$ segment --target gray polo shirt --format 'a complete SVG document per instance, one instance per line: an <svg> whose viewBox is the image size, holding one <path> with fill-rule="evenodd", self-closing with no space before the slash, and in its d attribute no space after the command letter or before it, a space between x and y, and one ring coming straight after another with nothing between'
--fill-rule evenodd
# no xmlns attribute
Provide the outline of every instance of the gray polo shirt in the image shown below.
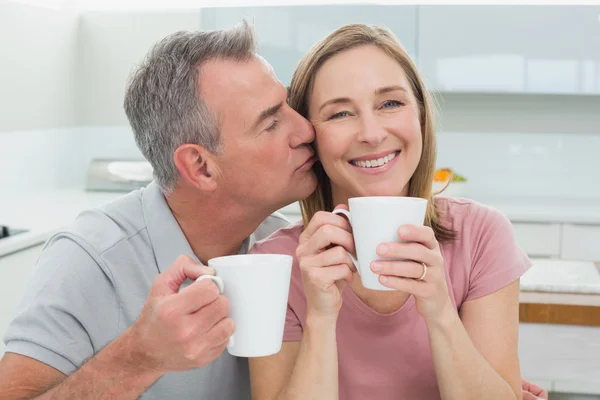
<svg viewBox="0 0 600 400"><path fill-rule="evenodd" d="M152 183L146 188L126 195L100 208L81 213L69 227L53 236L47 243L36 265L32 280L28 283L25 294L5 335L6 351L21 354L38 360L53 367L66 374L70 374L135 322L142 308L153 281L159 273L165 271L179 255L186 254L198 261L157 185ZM157 381L142 397L146 399L250 399L247 359L230 356L226 350L219 359L202 368L180 373L169 373ZM245 253L253 244L288 224L284 217L276 213L269 217L243 244L240 253Z"/></svg>

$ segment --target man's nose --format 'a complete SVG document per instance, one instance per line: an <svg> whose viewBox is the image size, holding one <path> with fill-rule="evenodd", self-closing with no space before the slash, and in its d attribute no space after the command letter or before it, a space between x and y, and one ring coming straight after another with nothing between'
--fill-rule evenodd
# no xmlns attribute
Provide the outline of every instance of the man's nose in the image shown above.
<svg viewBox="0 0 600 400"><path fill-rule="evenodd" d="M299 114L296 111L292 110L295 115L294 122L295 124L290 139L290 147L295 148L313 142L315 138L315 133L314 128L310 122Z"/></svg>

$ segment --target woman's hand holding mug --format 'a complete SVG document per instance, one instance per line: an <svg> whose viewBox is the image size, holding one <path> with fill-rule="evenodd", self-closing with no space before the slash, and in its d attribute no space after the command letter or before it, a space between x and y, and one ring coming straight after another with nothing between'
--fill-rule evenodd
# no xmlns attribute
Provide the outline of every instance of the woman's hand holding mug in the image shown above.
<svg viewBox="0 0 600 400"><path fill-rule="evenodd" d="M379 260L371 263L371 270L380 275L380 282L385 286L409 293L415 297L417 310L427 321L442 318L445 313L454 308L449 296L444 269L444 262L439 245L431 228L427 226L403 225L398 230L398 235L402 242L381 243L377 248L377 255L386 258L394 258L402 260Z"/></svg>
<svg viewBox="0 0 600 400"><path fill-rule="evenodd" d="M322 211L315 214L300 237L300 243L296 251L296 255L302 273L307 303L307 316L311 317L336 319L342 304L342 290L344 282L352 282L355 267L349 254L354 252L354 242L349 222L342 216Z"/></svg>

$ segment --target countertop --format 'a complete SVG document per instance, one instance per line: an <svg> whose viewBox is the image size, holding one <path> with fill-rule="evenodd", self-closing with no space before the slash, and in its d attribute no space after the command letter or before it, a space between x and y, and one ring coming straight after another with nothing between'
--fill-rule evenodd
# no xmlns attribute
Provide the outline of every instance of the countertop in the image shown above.
<svg viewBox="0 0 600 400"><path fill-rule="evenodd" d="M113 192L88 192L82 189L65 189L36 193L25 193L14 195L3 194L0 198L0 225L5 225L15 229L24 229L28 231L0 240L0 257L23 249L43 243L54 233L69 223L81 212L87 209L94 208L111 201L123 195L125 193Z"/></svg>
<svg viewBox="0 0 600 400"><path fill-rule="evenodd" d="M533 265L521 278L520 286L522 292L558 293L581 294L589 294L600 295L600 263L596 263L585 261L559 260L553 259L540 259L532 258Z"/></svg>
<svg viewBox="0 0 600 400"><path fill-rule="evenodd" d="M12 228L25 229L29 231L10 238L0 240L0 256L42 243L48 239L51 235L74 219L81 211L98 206L122 196L122 192L90 192L77 188L41 192L14 194L3 194L0 198L0 225L6 225ZM529 198L479 198L475 200L497 208L504 213L514 222L544 222L567 223L600 224L600 200ZM300 210L297 202L280 210L293 221L300 219Z"/></svg>

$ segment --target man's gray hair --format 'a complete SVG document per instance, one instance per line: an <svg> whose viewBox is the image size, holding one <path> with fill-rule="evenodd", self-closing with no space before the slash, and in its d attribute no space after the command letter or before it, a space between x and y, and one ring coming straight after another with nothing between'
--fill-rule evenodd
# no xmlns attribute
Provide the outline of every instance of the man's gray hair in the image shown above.
<svg viewBox="0 0 600 400"><path fill-rule="evenodd" d="M132 76L126 90L124 108L132 128L137 146L154 169L154 178L165 194L169 194L175 188L179 175L174 163L173 154L178 147L185 144L197 144L216 154L222 152L218 118L208 107L201 95L199 73L203 64L212 59L230 59L242 62L249 60L257 51L256 39L253 28L244 20L241 24L231 29L206 32L196 32L180 31L166 37L154 46Z"/></svg>

